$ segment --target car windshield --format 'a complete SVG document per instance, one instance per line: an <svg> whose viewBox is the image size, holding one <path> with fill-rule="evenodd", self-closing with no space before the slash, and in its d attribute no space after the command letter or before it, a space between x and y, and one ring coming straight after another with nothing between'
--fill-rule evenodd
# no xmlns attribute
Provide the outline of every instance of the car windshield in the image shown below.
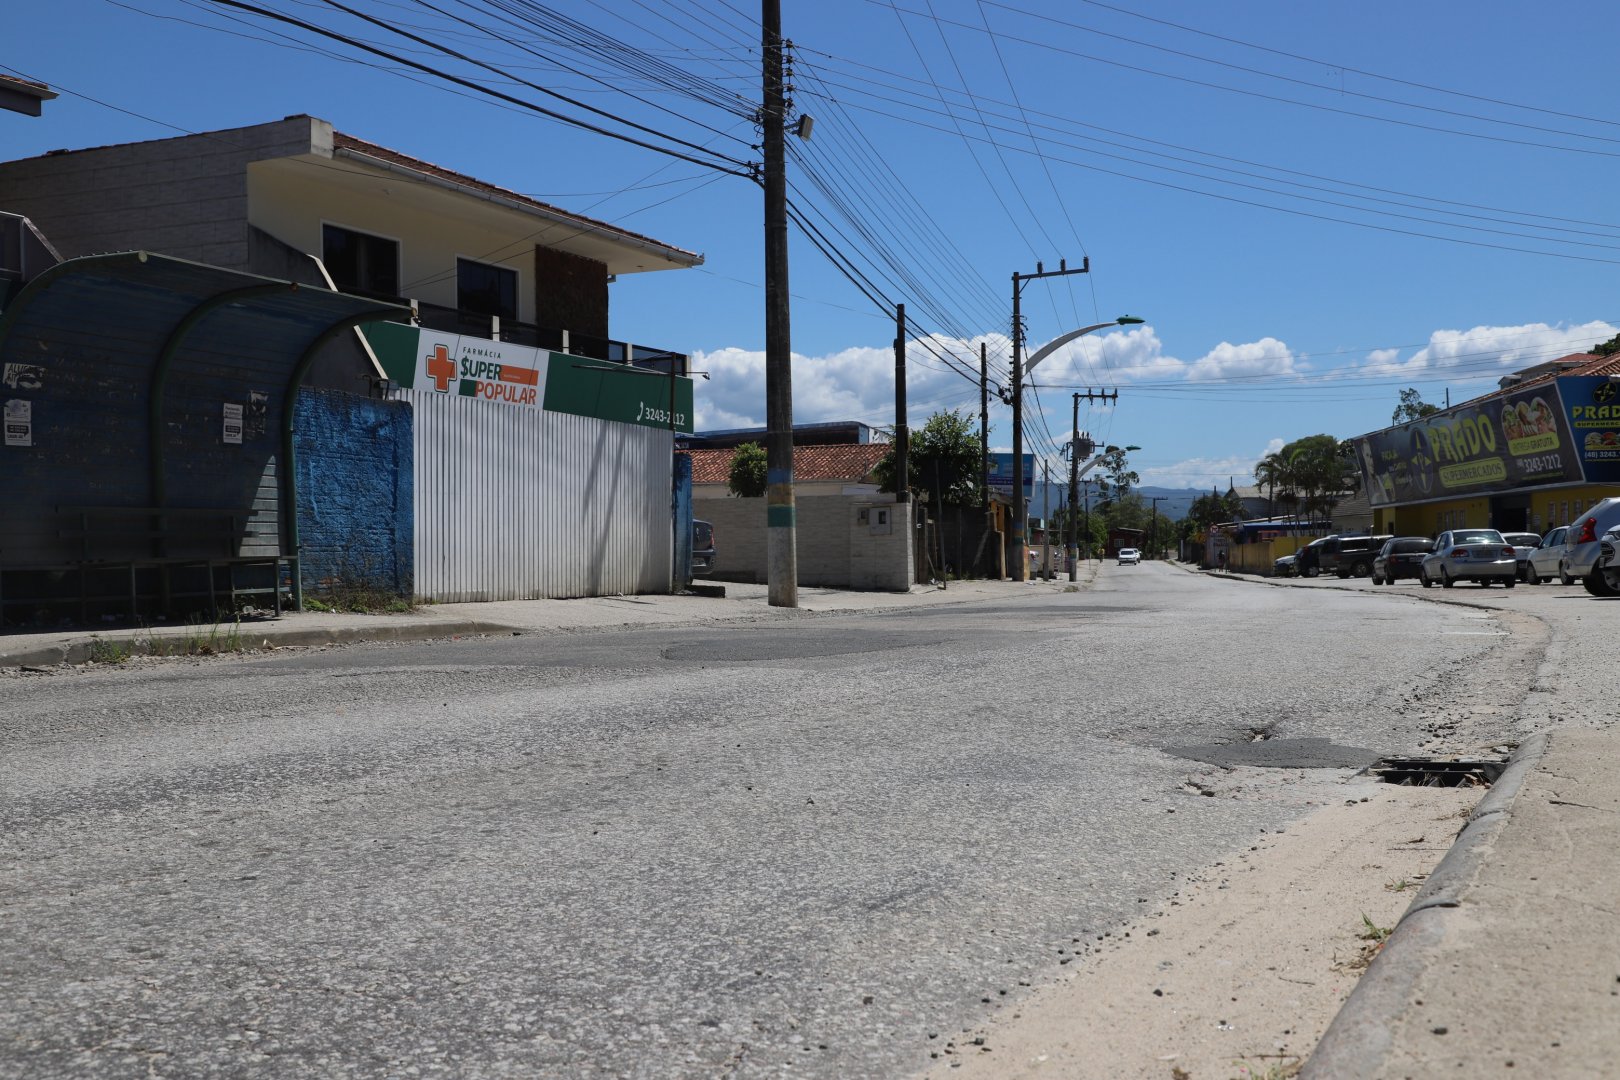
<svg viewBox="0 0 1620 1080"><path fill-rule="evenodd" d="M1464 530L1453 533L1451 541L1455 544L1504 544L1503 536L1495 530L1480 530Z"/></svg>
<svg viewBox="0 0 1620 1080"><path fill-rule="evenodd" d="M1393 542L1389 548L1390 554L1405 554L1431 551L1432 545L1428 539L1407 539Z"/></svg>
<svg viewBox="0 0 1620 1080"><path fill-rule="evenodd" d="M1515 546L1535 547L1540 545L1540 538L1537 534L1523 533L1504 533L1503 537L1506 543Z"/></svg>

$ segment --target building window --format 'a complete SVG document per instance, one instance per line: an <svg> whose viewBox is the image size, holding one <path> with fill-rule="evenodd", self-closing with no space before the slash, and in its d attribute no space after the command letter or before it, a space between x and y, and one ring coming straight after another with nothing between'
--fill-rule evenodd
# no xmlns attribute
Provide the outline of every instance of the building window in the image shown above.
<svg viewBox="0 0 1620 1080"><path fill-rule="evenodd" d="M399 243L395 241L331 225L323 225L323 261L336 286L341 290L393 298L400 296L399 257Z"/></svg>
<svg viewBox="0 0 1620 1080"><path fill-rule="evenodd" d="M499 317L504 320L516 321L518 317L518 276L515 270L462 258L457 258L458 308L464 311Z"/></svg>

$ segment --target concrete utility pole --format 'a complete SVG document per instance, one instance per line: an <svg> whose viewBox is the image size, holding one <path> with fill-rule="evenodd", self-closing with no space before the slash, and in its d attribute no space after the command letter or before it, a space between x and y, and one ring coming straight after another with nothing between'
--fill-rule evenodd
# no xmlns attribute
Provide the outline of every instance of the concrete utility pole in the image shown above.
<svg viewBox="0 0 1620 1080"><path fill-rule="evenodd" d="M894 471L897 503L909 502L909 429L907 423L907 394L905 304L896 304L896 336L894 342L895 368L895 407L896 413L894 451Z"/></svg>
<svg viewBox="0 0 1620 1080"><path fill-rule="evenodd" d="M1157 551L1157 513L1156 506L1159 501L1165 501L1167 497L1150 497L1151 508L1150 513L1150 533L1149 558L1155 557L1153 553Z"/></svg>
<svg viewBox="0 0 1620 1080"><path fill-rule="evenodd" d="M1095 443L1089 436L1081 434L1078 429L1078 403L1083 396L1089 402L1101 401L1105 403L1117 402L1118 391L1093 391L1088 388L1084 393L1074 393L1073 398L1073 418L1072 423L1073 441L1070 449L1071 467L1069 499L1068 550L1070 563L1069 581L1077 581L1077 569L1076 564L1078 552L1075 515L1078 500L1077 485L1080 472L1079 462L1081 458L1090 458L1095 451ZM1088 557L1089 553L1089 490L1088 486L1086 518Z"/></svg>
<svg viewBox="0 0 1620 1080"><path fill-rule="evenodd" d="M1052 576L1051 564L1050 521L1050 478L1049 461L1043 457L1042 461L1043 483L1043 535L1041 569L1044 580L1051 580Z"/></svg>
<svg viewBox="0 0 1620 1080"><path fill-rule="evenodd" d="M1078 488L1080 459L1092 457L1095 447L1094 441L1087 435L1081 434L1078 429L1078 405L1082 395L1076 392L1073 396L1073 419L1072 426L1073 438L1070 449L1070 469L1067 523L1067 553L1069 566L1068 573L1069 581L1077 582L1078 542L1078 510L1080 502ZM1086 520L1089 526L1089 513Z"/></svg>
<svg viewBox="0 0 1620 1080"><path fill-rule="evenodd" d="M985 343L981 342L980 351L980 440L981 448L980 503L982 508L989 510L989 487L988 406L987 356Z"/></svg>
<svg viewBox="0 0 1620 1080"><path fill-rule="evenodd" d="M796 508L793 481L793 456L788 224L786 211L784 45L781 36L780 0L762 0L763 103L761 108L765 242L766 404L767 426L767 554L768 605L782 607L797 607Z"/></svg>
<svg viewBox="0 0 1620 1080"><path fill-rule="evenodd" d="M1080 268L1068 269L1065 260L1060 260L1060 270L1047 273L1038 261L1035 274L1012 274L1012 353L1011 369L1012 441L1012 493L1013 515L1010 545L1015 553L1014 580L1028 581L1027 554L1027 504L1023 493L1022 364L1023 326L1020 307L1022 288L1028 281L1089 272L1089 256Z"/></svg>

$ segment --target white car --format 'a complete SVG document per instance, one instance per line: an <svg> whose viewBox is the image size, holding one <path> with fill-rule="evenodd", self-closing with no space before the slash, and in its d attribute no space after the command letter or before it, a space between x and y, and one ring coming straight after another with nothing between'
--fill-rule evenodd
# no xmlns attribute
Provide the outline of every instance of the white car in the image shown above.
<svg viewBox="0 0 1620 1080"><path fill-rule="evenodd" d="M1117 565L1135 565L1139 563L1140 559L1140 554L1137 548L1123 548L1118 552L1117 561Z"/></svg>

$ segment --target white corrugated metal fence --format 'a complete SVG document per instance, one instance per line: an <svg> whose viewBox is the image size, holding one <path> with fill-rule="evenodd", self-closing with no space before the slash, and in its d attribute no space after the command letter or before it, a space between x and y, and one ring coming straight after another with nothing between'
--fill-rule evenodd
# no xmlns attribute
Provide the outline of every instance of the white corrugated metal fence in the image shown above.
<svg viewBox="0 0 1620 1080"><path fill-rule="evenodd" d="M671 433L657 429L421 391L399 390L395 395L412 403L414 414L415 592L438 603L668 592L671 566Z"/></svg>

